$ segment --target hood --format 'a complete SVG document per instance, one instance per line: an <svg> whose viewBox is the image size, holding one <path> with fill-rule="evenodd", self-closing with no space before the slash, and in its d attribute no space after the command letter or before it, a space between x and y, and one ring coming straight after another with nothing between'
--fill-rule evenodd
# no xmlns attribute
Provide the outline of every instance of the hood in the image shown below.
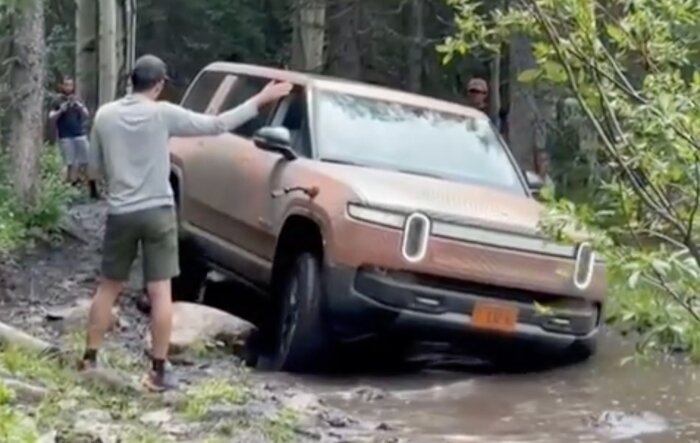
<svg viewBox="0 0 700 443"><path fill-rule="evenodd" d="M535 235L543 206L535 200L524 195L519 195L503 190L386 170L347 165L314 162L313 168L348 187L356 194L359 202L373 206L380 206L408 211L422 211L437 219L457 221L488 227Z"/></svg>

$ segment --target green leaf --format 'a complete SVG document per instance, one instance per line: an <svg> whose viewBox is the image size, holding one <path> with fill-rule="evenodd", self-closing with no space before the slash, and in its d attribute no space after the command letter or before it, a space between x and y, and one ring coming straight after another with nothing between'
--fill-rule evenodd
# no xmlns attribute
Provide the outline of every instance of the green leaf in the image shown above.
<svg viewBox="0 0 700 443"><path fill-rule="evenodd" d="M535 81L539 78L540 74L540 69L527 69L518 74L517 78L519 82L524 83L531 83Z"/></svg>

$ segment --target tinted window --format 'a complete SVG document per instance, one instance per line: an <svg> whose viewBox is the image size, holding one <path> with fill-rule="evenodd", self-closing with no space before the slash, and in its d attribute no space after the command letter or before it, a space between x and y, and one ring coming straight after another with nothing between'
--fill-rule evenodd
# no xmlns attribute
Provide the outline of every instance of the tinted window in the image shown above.
<svg viewBox="0 0 700 443"><path fill-rule="evenodd" d="M386 101L341 93L318 92L315 112L319 154L321 158L434 177L501 188L524 194L525 190L514 164L488 118L474 118Z"/></svg>
<svg viewBox="0 0 700 443"><path fill-rule="evenodd" d="M237 77L231 89L224 100L220 108L220 112L232 109L242 104L260 91L271 79L241 75ZM264 126L267 122L275 107L274 103L266 106L260 110L258 116L250 121L234 130L235 134L245 137L252 137L255 131Z"/></svg>
<svg viewBox="0 0 700 443"><path fill-rule="evenodd" d="M306 95L304 90L295 90L287 100L289 100L289 106L287 107L281 124L289 130L291 135L292 147L299 155L306 157L311 157L311 151L308 122L306 100Z"/></svg>
<svg viewBox="0 0 700 443"><path fill-rule="evenodd" d="M218 88L225 75L224 73L211 71L205 71L195 81L194 85L191 87L183 101L182 106L197 112L205 112L206 109Z"/></svg>

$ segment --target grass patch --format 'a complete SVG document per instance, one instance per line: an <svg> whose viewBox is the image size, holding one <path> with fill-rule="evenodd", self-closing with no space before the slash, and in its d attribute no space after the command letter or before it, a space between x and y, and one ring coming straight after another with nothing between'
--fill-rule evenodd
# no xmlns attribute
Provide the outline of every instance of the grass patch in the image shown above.
<svg viewBox="0 0 700 443"><path fill-rule="evenodd" d="M220 379L211 379L198 384L189 389L186 395L186 399L182 406L182 411L187 418L191 420L198 420L204 417L211 407L215 405L241 405L246 403L249 398L249 391L246 386L239 384L231 384L228 380Z"/></svg>
<svg viewBox="0 0 700 443"><path fill-rule="evenodd" d="M261 430L264 435L271 441L274 443L290 443L296 440L297 435L296 434L295 429L298 425L299 419L297 413L290 409L285 408L280 411L275 418L266 420L262 423Z"/></svg>
<svg viewBox="0 0 700 443"><path fill-rule="evenodd" d="M40 177L38 185L37 203L31 208L24 208L15 196L12 181L10 157L6 154L0 155L0 253L6 253L22 246L36 237L43 237L55 235L58 231L60 221L70 201L78 196L79 192L64 182L63 164L57 147L53 145L47 145L42 150L40 157Z"/></svg>

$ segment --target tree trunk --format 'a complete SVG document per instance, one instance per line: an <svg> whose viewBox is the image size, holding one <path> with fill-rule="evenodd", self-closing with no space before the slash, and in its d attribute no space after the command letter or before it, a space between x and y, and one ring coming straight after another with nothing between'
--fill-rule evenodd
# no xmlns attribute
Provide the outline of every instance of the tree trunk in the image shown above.
<svg viewBox="0 0 700 443"><path fill-rule="evenodd" d="M117 11L116 0L99 0L99 50L98 54L99 64L99 105L112 101L116 96L118 70L117 45Z"/></svg>
<svg viewBox="0 0 700 443"><path fill-rule="evenodd" d="M293 69L315 72L319 72L323 69L324 61L325 31L325 0L297 0L294 12L294 29L292 49L292 58L291 65Z"/></svg>
<svg viewBox="0 0 700 443"><path fill-rule="evenodd" d="M423 65L423 48L425 36L424 25L424 5L423 0L412 0L411 11L411 29L410 33L411 39L407 60L408 64L408 90L419 93L422 89Z"/></svg>
<svg viewBox="0 0 700 443"><path fill-rule="evenodd" d="M98 10L96 0L76 0L76 91L91 112L96 110L98 103L98 65L97 52L98 32L97 28L98 18Z"/></svg>
<svg viewBox="0 0 700 443"><path fill-rule="evenodd" d="M115 10L116 18L115 36L116 44L115 59L116 57L116 73L115 84L116 82L115 96L124 92L126 88L125 79L126 81L126 61L127 41L126 41L128 21L127 14L127 6L128 0L116 0Z"/></svg>
<svg viewBox="0 0 700 443"><path fill-rule="evenodd" d="M126 38L125 71L127 75L126 88L127 92L131 92L131 84L128 76L132 71L135 60L135 55L137 12L136 0L125 0L126 30Z"/></svg>
<svg viewBox="0 0 700 443"><path fill-rule="evenodd" d="M359 80L362 74L357 35L358 7L357 0L338 0L330 3L328 7L328 24L329 42L327 50L328 54L328 70L331 75L341 76L348 79Z"/></svg>
<svg viewBox="0 0 700 443"><path fill-rule="evenodd" d="M509 131L508 138L511 150L520 166L527 169L533 167L533 156L535 147L536 131L536 120L535 115L537 111L534 91L532 85L527 85L519 82L517 78L522 71L535 67L535 61L532 51L530 39L524 36L514 36L510 42L510 99L508 127Z"/></svg>
<svg viewBox="0 0 700 443"><path fill-rule="evenodd" d="M12 103L9 142L12 150L12 164L13 182L17 195L26 206L35 205L39 178L39 156L43 141L44 60L45 51L44 34L44 17L43 0L26 0L18 10L13 21L14 40L13 45L13 55L16 60L12 66L11 79Z"/></svg>

